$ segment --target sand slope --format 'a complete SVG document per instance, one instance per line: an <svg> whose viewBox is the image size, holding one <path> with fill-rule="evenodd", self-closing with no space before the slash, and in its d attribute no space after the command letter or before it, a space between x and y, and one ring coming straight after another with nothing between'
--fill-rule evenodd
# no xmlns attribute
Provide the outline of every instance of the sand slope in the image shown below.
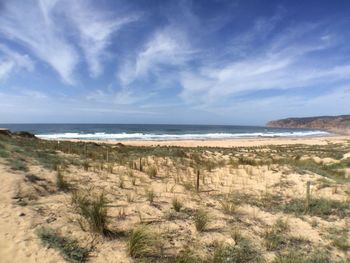
<svg viewBox="0 0 350 263"><path fill-rule="evenodd" d="M19 184L23 179L23 174L10 172L5 169L4 165L0 164L0 180L1 184L0 199L0 262L3 263L13 262L11 263L22 262L62 262L62 258L52 249L47 249L43 247L33 231L34 215L32 211L27 207L25 207L14 205L16 195Z"/></svg>

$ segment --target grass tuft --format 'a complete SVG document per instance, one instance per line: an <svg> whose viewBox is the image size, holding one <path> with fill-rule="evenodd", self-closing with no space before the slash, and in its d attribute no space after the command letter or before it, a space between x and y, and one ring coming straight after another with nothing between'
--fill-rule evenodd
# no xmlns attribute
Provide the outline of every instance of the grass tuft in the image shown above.
<svg viewBox="0 0 350 263"><path fill-rule="evenodd" d="M127 254L133 258L143 258L150 257L158 255L159 251L159 246L160 244L158 236L153 232L152 232L145 226L141 225L136 227L136 228L132 230L128 238L127 245Z"/></svg>
<svg viewBox="0 0 350 263"><path fill-rule="evenodd" d="M152 166L148 168L146 172L147 174L150 178L154 178L156 177L158 172L156 167L154 166Z"/></svg>
<svg viewBox="0 0 350 263"><path fill-rule="evenodd" d="M150 189L146 191L146 195L147 201L151 202L149 203L152 204L153 204L154 200L156 196L156 195L153 189Z"/></svg>
<svg viewBox="0 0 350 263"><path fill-rule="evenodd" d="M172 205L173 207L176 212L180 212L181 208L183 207L183 203L176 197L175 196L172 200Z"/></svg>
<svg viewBox="0 0 350 263"><path fill-rule="evenodd" d="M342 218L348 216L350 212L350 204L348 203L330 199L322 198L314 199L313 197L310 201L307 213L313 216L317 216L325 218L331 215L336 215ZM305 200L301 199L294 199L287 203L284 207L284 212L289 213L293 213L297 215L301 215L305 213Z"/></svg>
<svg viewBox="0 0 350 263"><path fill-rule="evenodd" d="M225 214L229 215L233 215L236 211L237 207L236 204L227 200L221 200L219 201L222 209Z"/></svg>
<svg viewBox="0 0 350 263"><path fill-rule="evenodd" d="M243 263L264 262L262 257L260 251L255 248L250 241L246 239L242 239L238 244L234 245L218 245L215 249L214 253L213 258L210 262L215 263L225 263L229 262L236 263Z"/></svg>
<svg viewBox="0 0 350 263"><path fill-rule="evenodd" d="M280 218L278 219L277 219L274 225L266 230L264 234L265 244L267 250L275 250L280 249L285 246L286 246L288 241L286 235L289 230L289 227L288 222Z"/></svg>
<svg viewBox="0 0 350 263"><path fill-rule="evenodd" d="M27 165L24 160L18 159L10 159L9 162L10 167L12 170L19 171L25 171L25 172L29 170Z"/></svg>
<svg viewBox="0 0 350 263"><path fill-rule="evenodd" d="M56 185L58 190L63 191L69 191L70 189L70 184L68 183L63 175L62 171L60 170L57 171L56 180Z"/></svg>
<svg viewBox="0 0 350 263"><path fill-rule="evenodd" d="M272 263L329 263L333 262L326 253L325 251L315 251L310 254L306 254L305 252L290 250L285 253L281 254L278 254L274 260L273 259ZM341 262L340 260L339 263Z"/></svg>
<svg viewBox="0 0 350 263"><path fill-rule="evenodd" d="M88 225L91 231L102 234L107 230L107 200L105 197L104 193L90 195L86 193L79 191L74 191L72 197L72 204L76 207L77 211L82 217ZM83 225L80 226L84 229Z"/></svg>
<svg viewBox="0 0 350 263"><path fill-rule="evenodd" d="M210 221L210 219L209 215L207 211L203 209L198 209L195 214L194 217L194 221L196 229L198 232L202 232L206 230Z"/></svg>

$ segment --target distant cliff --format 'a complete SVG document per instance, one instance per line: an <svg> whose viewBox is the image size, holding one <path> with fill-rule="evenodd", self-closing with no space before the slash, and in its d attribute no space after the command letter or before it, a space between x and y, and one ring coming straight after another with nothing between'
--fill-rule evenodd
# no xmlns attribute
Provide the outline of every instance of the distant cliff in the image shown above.
<svg viewBox="0 0 350 263"><path fill-rule="evenodd" d="M316 117L294 118L289 118L278 120L271 121L266 124L267 127L276 128L303 128L320 129L340 133L350 134L350 115L341 115L339 116L320 116Z"/></svg>

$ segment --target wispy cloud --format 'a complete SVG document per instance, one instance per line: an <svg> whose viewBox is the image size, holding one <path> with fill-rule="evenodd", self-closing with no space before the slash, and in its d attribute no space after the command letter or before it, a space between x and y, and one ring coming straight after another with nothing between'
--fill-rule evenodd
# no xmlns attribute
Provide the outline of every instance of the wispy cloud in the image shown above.
<svg viewBox="0 0 350 263"><path fill-rule="evenodd" d="M126 14L100 10L98 6L94 6L88 1L79 0L79 1L64 1L63 11L66 15L67 19L71 21L73 25L77 30L80 38L79 43L82 49L89 67L91 76L96 77L100 75L103 69L101 61L105 54L105 50L111 42L111 37L124 27L129 24L138 20L139 20L140 16L134 12Z"/></svg>
<svg viewBox="0 0 350 263"><path fill-rule="evenodd" d="M243 92L257 91L267 89L281 89L298 88L302 87L306 88L326 83L332 83L350 78L350 64L341 64L315 65L311 55L323 51L334 48L335 44L325 40L319 32L314 39L300 43L294 39L307 34L311 32L306 30L306 25L301 32L297 32L297 30L289 29L282 33L269 45L254 51L246 55L231 62L223 60L221 65L215 60L210 64L202 65L195 69L187 70L182 73L180 79L183 89L181 94L182 98L190 103L199 104L214 104Z"/></svg>
<svg viewBox="0 0 350 263"><path fill-rule="evenodd" d="M32 71L34 68L34 62L30 59L28 55L24 55L17 53L17 52L10 49L4 45L0 44L0 80L6 79L12 72L17 70L24 69L28 71Z"/></svg>
<svg viewBox="0 0 350 263"><path fill-rule="evenodd" d="M344 98L349 98L349 93L341 89L350 79L349 21L345 15L350 5L343 5L345 9L333 6L333 14L323 5L313 6L317 12L305 15L305 11L312 5L306 1L301 5L287 2L278 4L270 2L255 6L241 1L147 1L39 0L28 1L22 0L0 1L0 82L2 90L0 105L13 105L7 108L7 114L17 108L30 107L44 118L46 114L60 115L63 121L73 113L77 121L90 121L90 116L94 115L97 121L101 120L118 121L122 120L131 121L122 112L133 114L135 123L142 119L143 109L161 113L149 122L181 122L184 117L186 122L225 121L231 121L244 124L244 118L238 120L238 115L254 115L255 110L251 105L262 108L257 114L256 120L290 112L292 115L322 112L329 97L329 112L346 112ZM33 82L31 88L25 85ZM19 117L24 110L18 110ZM40 108L49 110L40 112Z"/></svg>
<svg viewBox="0 0 350 263"><path fill-rule="evenodd" d="M168 67L177 66L183 66L193 57L191 56L195 51L191 49L191 48L186 36L182 31L172 26L167 26L167 27L157 30L137 53L134 62L128 60L125 64L119 71L118 76L123 85L127 85L140 78L147 78L149 74L157 74L162 68L162 66Z"/></svg>
<svg viewBox="0 0 350 263"><path fill-rule="evenodd" d="M88 65L91 76L96 77L100 75L103 70L102 62L105 54L106 49L110 43L112 35L117 32L126 25L139 19L139 16L135 14L116 14L112 12L100 9L89 1L75 1L57 0L51 1L47 0L27 1L14 0L5 2L3 7L0 11L0 34L11 41L17 42L25 48L29 50L33 55L49 64L59 75L63 81L69 84L73 84L76 82L75 71L78 64L82 61L80 55L80 47ZM78 34L78 46L73 42L75 29ZM5 67L10 68L9 63ZM3 71L7 70L3 65Z"/></svg>
<svg viewBox="0 0 350 263"><path fill-rule="evenodd" d="M110 86L106 89L99 89L90 93L86 96L86 100L93 101L105 104L122 105L130 105L134 104L138 102L144 101L148 99L154 95L151 91L150 93L138 92L138 93L128 88L124 88L115 90Z"/></svg>
<svg viewBox="0 0 350 263"><path fill-rule="evenodd" d="M5 79L7 78L12 71L15 65L13 61L12 61L4 60L6 61L1 61L0 64L0 80Z"/></svg>
<svg viewBox="0 0 350 263"><path fill-rule="evenodd" d="M4 2L0 17L0 34L12 40L16 41L29 50L36 56L50 65L55 69L64 81L71 84L74 82L73 73L74 69L78 62L78 56L74 47L66 41L60 28L55 25L53 10L55 1L49 4L49 1L19 1L15 0Z"/></svg>

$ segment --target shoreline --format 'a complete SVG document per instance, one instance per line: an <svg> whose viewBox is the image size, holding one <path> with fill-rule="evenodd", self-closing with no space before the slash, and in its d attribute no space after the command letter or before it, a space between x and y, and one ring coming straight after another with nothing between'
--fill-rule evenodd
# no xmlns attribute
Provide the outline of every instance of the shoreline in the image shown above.
<svg viewBox="0 0 350 263"><path fill-rule="evenodd" d="M132 146L145 146L150 147L165 146L188 147L218 147L222 148L241 147L265 146L270 145L290 145L295 144L318 145L325 145L329 143L341 143L350 140L350 136L340 135L329 135L327 136L320 136L314 137L310 136L306 137L278 137L268 138L264 137L256 138L248 138L226 139L193 140L164 140L160 141L156 140L118 140L114 141L106 140L93 140L71 139L59 139L54 141L88 142L100 144L108 144L113 145L122 144Z"/></svg>

